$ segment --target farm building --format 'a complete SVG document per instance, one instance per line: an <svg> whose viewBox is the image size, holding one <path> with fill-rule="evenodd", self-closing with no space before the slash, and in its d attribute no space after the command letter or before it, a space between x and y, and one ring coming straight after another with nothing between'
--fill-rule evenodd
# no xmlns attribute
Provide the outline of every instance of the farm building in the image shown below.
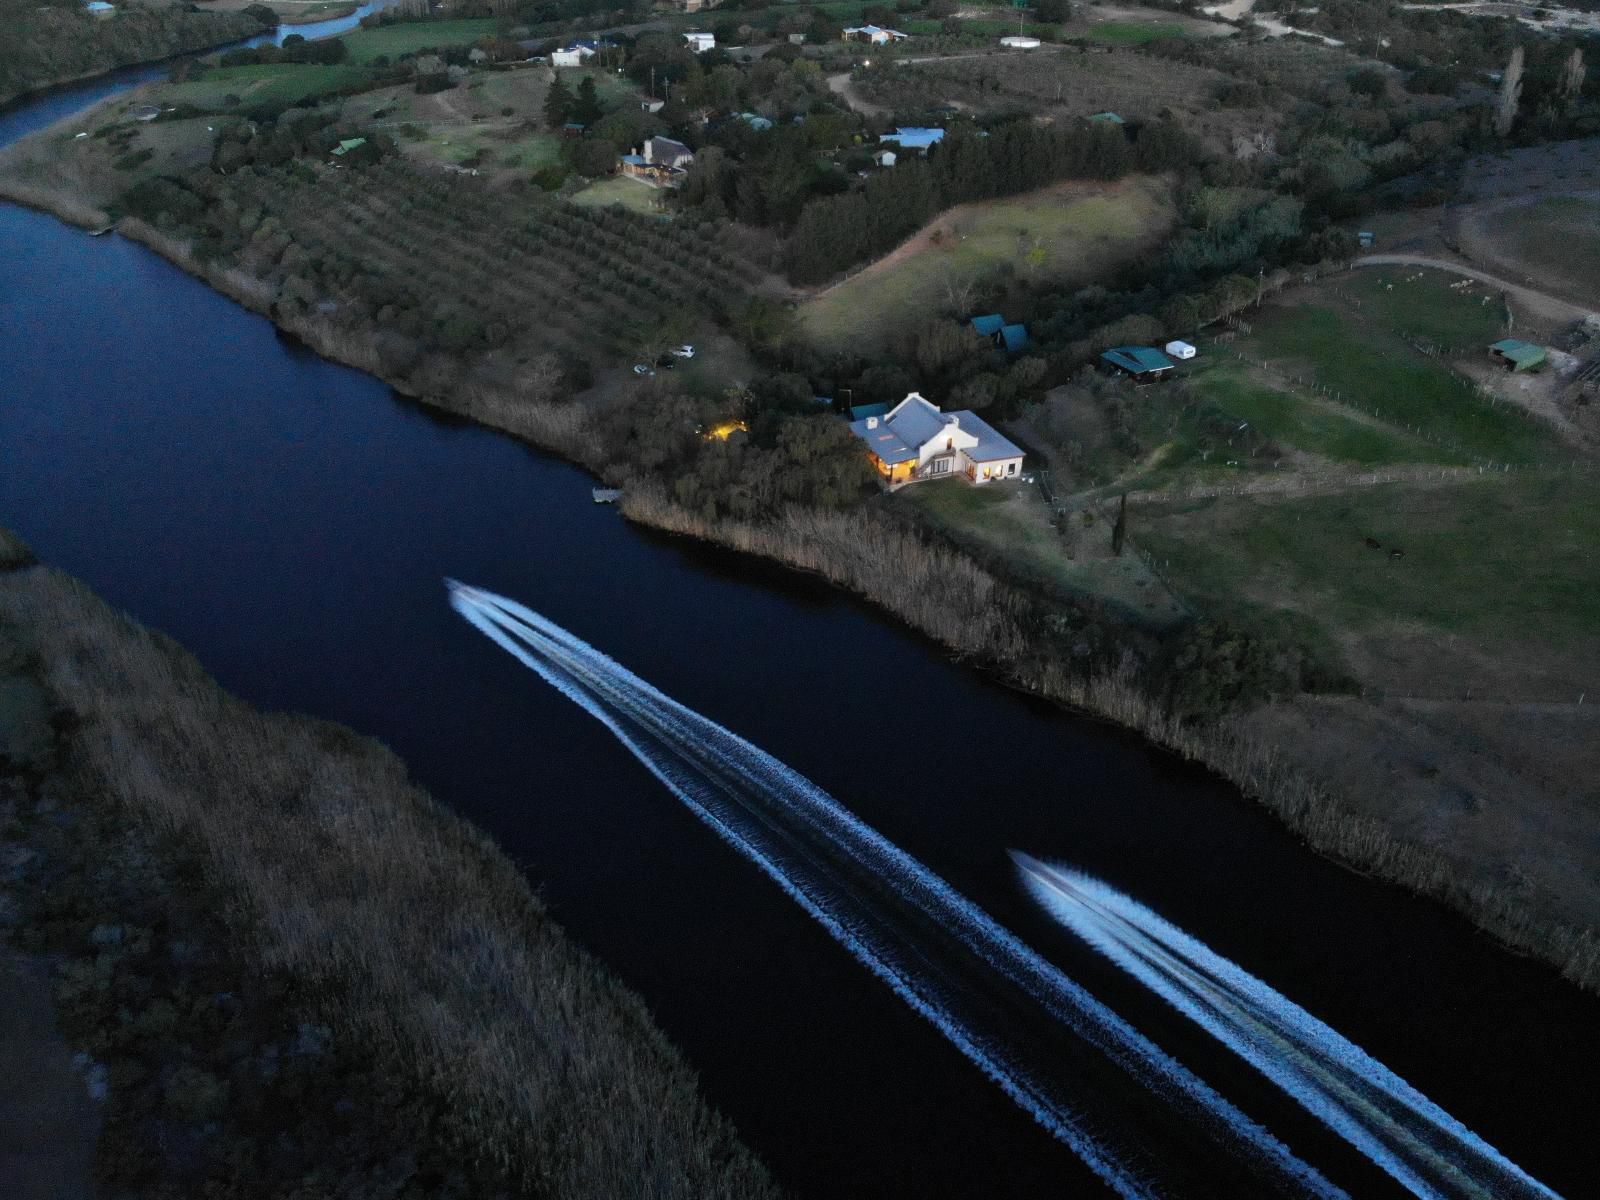
<svg viewBox="0 0 1600 1200"><path fill-rule="evenodd" d="M1522 372L1536 370L1545 364L1547 356L1544 348L1516 339L1504 339L1491 345L1489 349L1493 357L1510 372Z"/></svg>
<svg viewBox="0 0 1600 1200"><path fill-rule="evenodd" d="M993 313L972 317L968 324L975 334L992 342L996 348L1012 353L1020 352L1029 343L1025 324L1007 324L1001 314Z"/></svg>
<svg viewBox="0 0 1600 1200"><path fill-rule="evenodd" d="M897 159L896 151L883 149L874 153L873 158L875 163L882 168L889 168L894 166Z"/></svg>
<svg viewBox="0 0 1600 1200"><path fill-rule="evenodd" d="M1101 354L1101 361L1115 373L1125 374L1140 383L1156 381L1166 378L1173 369L1174 363L1165 353L1152 347L1134 346L1124 346L1111 349Z"/></svg>
<svg viewBox="0 0 1600 1200"><path fill-rule="evenodd" d="M686 32L682 35L691 50L697 54L715 48L715 34L708 32L692 31L694 32Z"/></svg>
<svg viewBox="0 0 1600 1200"><path fill-rule="evenodd" d="M882 416L869 416L852 422L851 429L868 447L869 454L880 475L893 486L927 479L963 476L976 485L1020 475L1024 453L970 410L945 413L914 391Z"/></svg>
<svg viewBox="0 0 1600 1200"><path fill-rule="evenodd" d="M1097 122L1122 126L1126 123L1124 118L1115 112L1109 111L1103 111L1091 115L1087 119L1092 122Z"/></svg>
<svg viewBox="0 0 1600 1200"><path fill-rule="evenodd" d="M105 0L87 0L85 8L91 15L98 19L106 19L116 15L116 7Z"/></svg>
<svg viewBox="0 0 1600 1200"><path fill-rule="evenodd" d="M1039 38L1020 35L1012 35L1000 38L999 44L1004 47L1015 49L1036 49L1042 44Z"/></svg>
<svg viewBox="0 0 1600 1200"><path fill-rule="evenodd" d="M1197 350L1192 344L1179 340L1175 340L1166 344L1164 351L1167 356L1178 361L1186 361L1196 358Z"/></svg>
<svg viewBox="0 0 1600 1200"><path fill-rule="evenodd" d="M847 28L842 31L842 39L848 41L863 41L876 45L885 44L905 39L910 35L905 33L868 24L864 26Z"/></svg>
<svg viewBox="0 0 1600 1200"><path fill-rule="evenodd" d="M930 147L940 142L945 134L945 129L934 127L899 127L893 132L880 135L880 142L895 142L903 151L914 150L925 154Z"/></svg>

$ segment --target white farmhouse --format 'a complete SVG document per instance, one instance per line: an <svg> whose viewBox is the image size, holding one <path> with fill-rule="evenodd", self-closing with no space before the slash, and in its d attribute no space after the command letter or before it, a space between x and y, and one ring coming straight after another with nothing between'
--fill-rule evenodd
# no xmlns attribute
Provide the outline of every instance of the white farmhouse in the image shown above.
<svg viewBox="0 0 1600 1200"><path fill-rule="evenodd" d="M851 429L865 444L880 475L891 485L961 475L976 485L1018 476L1022 471L1023 452L976 414L966 409L945 413L914 391L882 416L867 416L851 423Z"/></svg>

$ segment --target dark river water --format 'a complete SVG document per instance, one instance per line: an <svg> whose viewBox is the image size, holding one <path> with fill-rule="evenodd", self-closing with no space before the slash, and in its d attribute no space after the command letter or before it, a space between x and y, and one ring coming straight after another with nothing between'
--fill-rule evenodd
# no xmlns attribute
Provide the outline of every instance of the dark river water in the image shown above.
<svg viewBox="0 0 1600 1200"><path fill-rule="evenodd" d="M1446 911L1323 862L1227 786L1113 728L1065 715L998 687L816 580L630 527L589 497L585 473L504 437L432 415L364 375L321 360L141 248L114 237L91 238L40 215L0 206L0 513L43 557L191 649L224 686L260 706L326 716L386 742L436 796L490 832L519 863L564 926L635 989L701 1073L705 1091L795 1193L815 1197L1103 1195L1096 1178L748 863L704 827L595 721L477 634L447 608L441 577L452 576L525 601L674 696L788 762L949 880L1358 1197L1395 1194L1388 1179L1213 1042L1043 917L1019 889L1006 849L1068 861L1127 891L1335 1026L1543 1181L1573 1197L1600 1194L1600 1008L1537 964L1506 953ZM1203 1141L1175 1135L1138 1146L1189 1194L1246 1195ZM0 116L0 143L97 96L99 84ZM1139 1096L1117 1097L1138 1129Z"/></svg>

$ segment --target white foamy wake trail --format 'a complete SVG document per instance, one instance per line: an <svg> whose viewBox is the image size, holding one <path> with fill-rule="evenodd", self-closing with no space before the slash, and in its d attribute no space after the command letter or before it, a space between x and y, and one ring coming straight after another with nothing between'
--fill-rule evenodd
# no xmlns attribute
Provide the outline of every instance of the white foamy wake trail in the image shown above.
<svg viewBox="0 0 1600 1200"><path fill-rule="evenodd" d="M1172 1167L1147 1151L1126 1151L1081 1112L1066 1072L1044 1055L1029 1055L1029 1036L1060 1040L1063 1024L1161 1099L1161 1119L1189 1131L1199 1124L1210 1138L1208 1171L1233 1169L1253 1190L1332 1197L1344 1195L1287 1148L933 873L789 767L708 719L669 698L560 627L514 601L451 582L451 605L475 627L604 724L643 764L708 825L757 865L857 958L934 1026L1121 1196L1177 1194ZM1215 1144L1231 1152L1218 1160Z"/></svg>
<svg viewBox="0 0 1600 1200"><path fill-rule="evenodd" d="M1262 1072L1290 1096L1417 1196L1525 1200L1555 1195L1373 1057L1261 981L1130 898L1090 876L1013 852L1028 891L1056 918Z"/></svg>

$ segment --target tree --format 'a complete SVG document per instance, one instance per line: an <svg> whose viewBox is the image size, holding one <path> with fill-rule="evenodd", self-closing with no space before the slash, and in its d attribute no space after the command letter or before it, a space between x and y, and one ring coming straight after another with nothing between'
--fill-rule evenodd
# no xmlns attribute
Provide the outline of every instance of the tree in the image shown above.
<svg viewBox="0 0 1600 1200"><path fill-rule="evenodd" d="M1494 118L1494 130L1498 136L1505 137L1510 133L1516 118L1521 95L1524 64L1524 49L1519 45L1512 52L1502 80L1500 91L1496 102Z"/></svg>
<svg viewBox="0 0 1600 1200"><path fill-rule="evenodd" d="M569 120L588 126L598 121L604 113L598 97L596 84L593 75L585 75L579 84Z"/></svg>
<svg viewBox="0 0 1600 1200"><path fill-rule="evenodd" d="M1073 7L1070 0L1035 0L1034 8L1036 19L1042 23L1061 24L1070 21L1073 15Z"/></svg>
<svg viewBox="0 0 1600 1200"><path fill-rule="evenodd" d="M562 78L558 74L547 93L544 105L544 114L546 125L553 129L558 129L565 125L570 118L574 102L571 92Z"/></svg>
<svg viewBox="0 0 1600 1200"><path fill-rule="evenodd" d="M1558 91L1567 102L1570 109L1575 109L1580 101L1586 78L1586 66L1582 49L1574 48L1564 62Z"/></svg>

